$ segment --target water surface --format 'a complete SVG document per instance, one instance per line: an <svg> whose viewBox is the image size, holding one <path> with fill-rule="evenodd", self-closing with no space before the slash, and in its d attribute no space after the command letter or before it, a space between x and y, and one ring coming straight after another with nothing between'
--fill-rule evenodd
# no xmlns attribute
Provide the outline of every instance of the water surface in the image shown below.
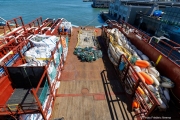
<svg viewBox="0 0 180 120"><path fill-rule="evenodd" d="M92 26L96 26L101 25L104 23L100 16L99 15L100 11L107 11L107 9L92 8L91 6L92 2L81 2L84 0L0 0L0 17L5 18L3 19L9 20L16 17L21 16L25 22L26 23L28 23L36 18L39 18L37 17L42 16L43 19L50 18L64 18L71 22L72 22L72 24L80 26L85 26L87 25Z"/></svg>

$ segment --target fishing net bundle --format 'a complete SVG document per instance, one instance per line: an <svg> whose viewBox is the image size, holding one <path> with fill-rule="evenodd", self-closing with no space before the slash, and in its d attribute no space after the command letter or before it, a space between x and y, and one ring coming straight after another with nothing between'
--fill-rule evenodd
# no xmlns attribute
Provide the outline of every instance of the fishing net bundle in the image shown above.
<svg viewBox="0 0 180 120"><path fill-rule="evenodd" d="M87 61L85 62L91 62L97 60L98 58L102 58L102 51L101 50L97 50L92 47L87 47L83 48L75 48L74 53L75 56L76 54L78 58L83 62Z"/></svg>

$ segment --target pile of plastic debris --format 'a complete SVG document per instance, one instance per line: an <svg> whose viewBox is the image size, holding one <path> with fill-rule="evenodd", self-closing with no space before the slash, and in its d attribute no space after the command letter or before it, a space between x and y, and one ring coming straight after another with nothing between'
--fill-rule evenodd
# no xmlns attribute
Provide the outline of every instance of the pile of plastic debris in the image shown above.
<svg viewBox="0 0 180 120"><path fill-rule="evenodd" d="M84 48L75 48L74 54L78 56L79 59L83 62L88 61L86 62L91 62L97 60L98 58L102 58L102 51L100 50L96 50L95 48L91 47L86 47Z"/></svg>

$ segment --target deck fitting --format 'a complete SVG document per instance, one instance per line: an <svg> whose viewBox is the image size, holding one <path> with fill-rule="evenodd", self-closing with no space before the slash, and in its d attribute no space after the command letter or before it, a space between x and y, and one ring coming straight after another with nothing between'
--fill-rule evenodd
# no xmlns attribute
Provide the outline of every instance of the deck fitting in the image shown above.
<svg viewBox="0 0 180 120"><path fill-rule="evenodd" d="M87 88L83 88L81 91L82 95L85 95L89 94L89 90Z"/></svg>

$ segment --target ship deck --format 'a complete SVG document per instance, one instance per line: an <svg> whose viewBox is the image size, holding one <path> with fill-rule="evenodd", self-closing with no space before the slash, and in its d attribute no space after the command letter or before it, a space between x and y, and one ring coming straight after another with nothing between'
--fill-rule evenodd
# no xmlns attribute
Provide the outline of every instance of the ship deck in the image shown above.
<svg viewBox="0 0 180 120"><path fill-rule="evenodd" d="M63 115L66 120L115 120L121 119L128 120L133 119L134 115L131 109L131 102L126 95L125 92L121 86L120 82L114 69L113 65L108 58L106 50L100 37L101 33L101 29L98 29L97 36L99 42L103 53L103 58L97 60L92 62L82 62L78 60L77 56L73 54L75 47L77 43L77 37L79 28L73 28L73 33L70 40L69 45L69 49L67 59L60 79L61 83L57 93L53 111L52 115L52 119L61 118ZM95 29L93 28L87 28L90 29Z"/></svg>

